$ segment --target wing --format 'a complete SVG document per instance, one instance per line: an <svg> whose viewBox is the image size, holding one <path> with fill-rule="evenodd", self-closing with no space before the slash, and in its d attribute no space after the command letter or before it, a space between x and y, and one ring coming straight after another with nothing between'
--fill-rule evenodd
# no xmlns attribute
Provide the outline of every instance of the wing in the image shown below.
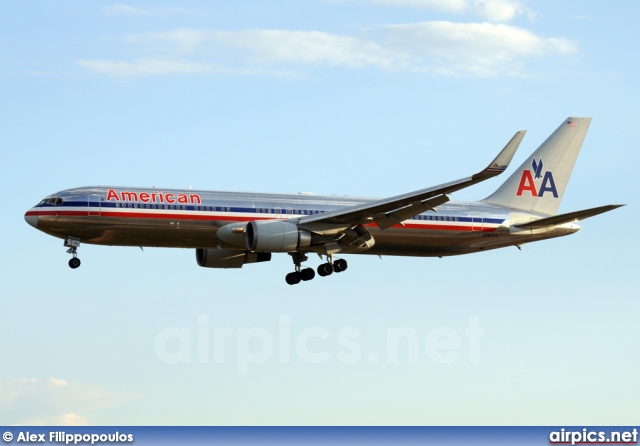
<svg viewBox="0 0 640 446"><path fill-rule="evenodd" d="M338 209L321 214L301 218L299 222L301 226L316 226L349 227L360 224L374 222L383 230L421 213L427 210L434 210L438 206L448 201L447 194L457 191L501 174L508 166L524 136L527 131L518 131L493 161L483 170L471 176L436 186L388 198L348 207Z"/></svg>

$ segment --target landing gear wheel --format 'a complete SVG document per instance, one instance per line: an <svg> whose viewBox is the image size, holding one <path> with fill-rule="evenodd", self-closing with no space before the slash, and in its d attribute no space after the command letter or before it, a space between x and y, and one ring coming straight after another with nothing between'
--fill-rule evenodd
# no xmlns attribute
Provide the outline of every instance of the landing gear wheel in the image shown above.
<svg viewBox="0 0 640 446"><path fill-rule="evenodd" d="M75 257L73 258L71 258L68 263L70 268L74 269L78 268L81 264L81 262L79 258Z"/></svg>
<svg viewBox="0 0 640 446"><path fill-rule="evenodd" d="M334 270L332 264L328 263L324 263L320 265L319 265L317 269L319 275L323 277L328 276L332 274Z"/></svg>
<svg viewBox="0 0 640 446"><path fill-rule="evenodd" d="M294 272L287 274L285 279L287 283L287 284L292 285L298 284L301 280L301 274L297 272Z"/></svg>
<svg viewBox="0 0 640 446"><path fill-rule="evenodd" d="M315 276L315 271L311 268L307 268L300 271L301 280L306 281L312 280Z"/></svg>
<svg viewBox="0 0 640 446"><path fill-rule="evenodd" d="M343 259L337 259L333 264L333 268L336 273L344 271L347 269L348 265L347 261Z"/></svg>

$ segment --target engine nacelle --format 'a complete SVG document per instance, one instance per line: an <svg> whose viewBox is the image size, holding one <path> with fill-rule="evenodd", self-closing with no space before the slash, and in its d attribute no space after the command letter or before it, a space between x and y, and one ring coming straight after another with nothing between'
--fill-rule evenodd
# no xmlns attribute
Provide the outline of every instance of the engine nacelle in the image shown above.
<svg viewBox="0 0 640 446"><path fill-rule="evenodd" d="M276 220L268 221L252 221L247 224L246 229L246 246L250 251L265 252L290 252L295 251L299 248L303 248L313 246L320 246L326 243L326 239L323 235L314 233L304 229L299 228L296 224L286 221Z"/></svg>
<svg viewBox="0 0 640 446"><path fill-rule="evenodd" d="M271 253L260 253L234 250L210 249L197 248L196 251L196 259L199 266L209 268L240 268L247 263L253 263L267 261L271 260Z"/></svg>

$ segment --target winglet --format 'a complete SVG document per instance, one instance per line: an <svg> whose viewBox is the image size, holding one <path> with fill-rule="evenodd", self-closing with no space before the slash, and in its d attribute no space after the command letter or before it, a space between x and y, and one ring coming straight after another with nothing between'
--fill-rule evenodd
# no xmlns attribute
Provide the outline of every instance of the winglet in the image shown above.
<svg viewBox="0 0 640 446"><path fill-rule="evenodd" d="M505 171L508 167L526 132L526 130L522 130L517 132L498 155L485 169L474 176L480 178L487 178L498 175Z"/></svg>

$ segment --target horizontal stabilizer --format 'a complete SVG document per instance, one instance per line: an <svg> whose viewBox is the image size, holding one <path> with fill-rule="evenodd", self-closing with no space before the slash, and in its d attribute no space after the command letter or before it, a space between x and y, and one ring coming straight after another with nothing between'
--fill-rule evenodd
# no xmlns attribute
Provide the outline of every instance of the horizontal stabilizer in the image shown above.
<svg viewBox="0 0 640 446"><path fill-rule="evenodd" d="M618 208L625 205L607 205L599 207L548 217L525 223L512 225L515 227L521 229L537 229L564 224L581 220Z"/></svg>

